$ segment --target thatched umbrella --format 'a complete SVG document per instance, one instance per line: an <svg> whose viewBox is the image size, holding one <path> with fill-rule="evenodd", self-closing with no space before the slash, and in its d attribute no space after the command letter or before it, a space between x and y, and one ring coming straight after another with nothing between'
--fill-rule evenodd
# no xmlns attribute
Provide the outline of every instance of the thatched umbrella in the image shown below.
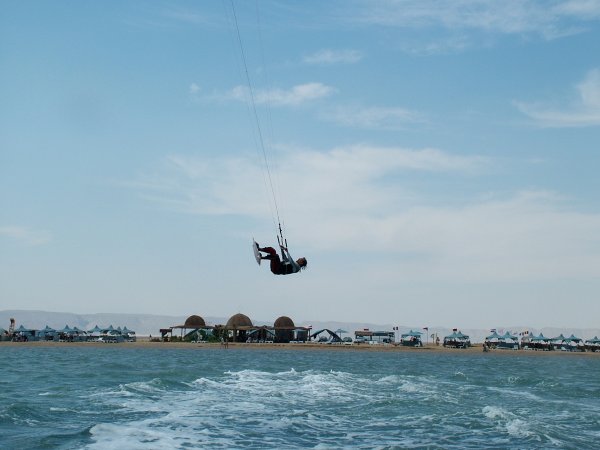
<svg viewBox="0 0 600 450"><path fill-rule="evenodd" d="M241 313L237 313L230 318L225 326L226 330L233 331L233 338L234 342L239 340L240 341L246 341L246 332L253 328L253 324L249 317Z"/></svg>
<svg viewBox="0 0 600 450"><path fill-rule="evenodd" d="M294 331L296 328L294 323L292 319L286 316L281 316L276 319L273 326L275 330L275 342L288 343L292 340L294 340Z"/></svg>

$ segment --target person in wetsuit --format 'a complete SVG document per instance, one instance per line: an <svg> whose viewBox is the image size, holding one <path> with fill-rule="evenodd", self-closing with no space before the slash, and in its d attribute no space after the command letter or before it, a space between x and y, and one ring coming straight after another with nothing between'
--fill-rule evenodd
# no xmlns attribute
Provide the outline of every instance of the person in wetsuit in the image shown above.
<svg viewBox="0 0 600 450"><path fill-rule="evenodd" d="M256 245L258 250L266 255L261 255L261 260L269 260L271 272L276 275L286 275L296 273L306 268L307 264L307 261L305 257L301 257L294 261L286 247L281 246L281 257L278 255L276 250L272 247L260 247L258 243Z"/></svg>

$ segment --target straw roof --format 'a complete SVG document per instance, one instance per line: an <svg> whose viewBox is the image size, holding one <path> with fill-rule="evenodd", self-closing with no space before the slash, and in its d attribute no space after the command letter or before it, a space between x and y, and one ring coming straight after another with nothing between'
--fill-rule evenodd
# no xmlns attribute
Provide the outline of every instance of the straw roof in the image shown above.
<svg viewBox="0 0 600 450"><path fill-rule="evenodd" d="M252 323L248 316L247 316L243 314L240 313L233 315L228 321L226 325L227 328L252 327L253 325Z"/></svg>
<svg viewBox="0 0 600 450"><path fill-rule="evenodd" d="M197 315L190 315L186 320L184 326L186 328L199 328L207 326L204 320L201 316Z"/></svg>
<svg viewBox="0 0 600 450"><path fill-rule="evenodd" d="M296 328L292 319L286 316L282 316L278 318L277 318L274 323L274 328Z"/></svg>

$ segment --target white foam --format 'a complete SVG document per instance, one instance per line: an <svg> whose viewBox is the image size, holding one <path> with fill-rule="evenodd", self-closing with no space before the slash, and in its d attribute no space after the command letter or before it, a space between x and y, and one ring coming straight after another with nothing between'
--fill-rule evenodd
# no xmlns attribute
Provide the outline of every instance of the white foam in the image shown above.
<svg viewBox="0 0 600 450"><path fill-rule="evenodd" d="M512 436L524 438L522 437L529 437L534 434L529 430L529 426L527 422L521 419L515 419L509 420L506 424L506 429L508 433Z"/></svg>
<svg viewBox="0 0 600 450"><path fill-rule="evenodd" d="M481 410L485 416L490 419L495 419L499 418L502 419L506 419L514 417L513 414L500 407L494 406L486 406Z"/></svg>

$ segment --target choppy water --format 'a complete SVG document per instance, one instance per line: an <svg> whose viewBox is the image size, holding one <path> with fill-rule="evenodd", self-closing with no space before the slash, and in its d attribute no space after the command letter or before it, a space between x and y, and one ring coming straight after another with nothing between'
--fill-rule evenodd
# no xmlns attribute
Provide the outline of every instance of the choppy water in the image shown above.
<svg viewBox="0 0 600 450"><path fill-rule="evenodd" d="M54 448L64 449L266 448L600 448L600 358L577 355L540 356L487 354L430 354L423 352L318 351L303 350L215 348L176 349L134 348L114 345L110 346L31 348L27 347L0 347L0 449Z"/></svg>

